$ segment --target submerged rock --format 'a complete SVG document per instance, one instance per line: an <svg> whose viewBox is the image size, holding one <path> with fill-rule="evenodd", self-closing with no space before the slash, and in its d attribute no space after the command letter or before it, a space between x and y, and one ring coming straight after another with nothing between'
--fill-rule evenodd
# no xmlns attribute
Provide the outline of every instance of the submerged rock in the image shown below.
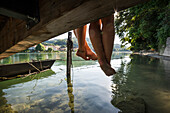
<svg viewBox="0 0 170 113"><path fill-rule="evenodd" d="M18 113L12 109L10 104L5 104L7 105L0 106L0 113Z"/></svg>
<svg viewBox="0 0 170 113"><path fill-rule="evenodd" d="M118 113L146 113L146 108L144 99L140 98L133 98L127 101L122 101L120 102L116 105L115 106L119 108L121 111Z"/></svg>

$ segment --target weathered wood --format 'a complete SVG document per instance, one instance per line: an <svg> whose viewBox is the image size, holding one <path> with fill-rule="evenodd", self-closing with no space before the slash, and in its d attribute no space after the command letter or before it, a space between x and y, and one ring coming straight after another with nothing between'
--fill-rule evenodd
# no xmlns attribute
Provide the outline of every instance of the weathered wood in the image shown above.
<svg viewBox="0 0 170 113"><path fill-rule="evenodd" d="M26 27L26 23L24 21L15 19L10 19L7 21L5 25L0 32L0 59L2 59L16 53L26 49L34 45L59 35L68 31L76 28L103 17L113 14L115 10L118 11L130 7L148 0L39 0L40 14L40 21L37 25L32 28L28 30Z"/></svg>
<svg viewBox="0 0 170 113"><path fill-rule="evenodd" d="M143 3L147 1L150 1L148 0L116 0L116 6L115 7L116 11L120 11L128 8L134 6L138 4Z"/></svg>
<svg viewBox="0 0 170 113"><path fill-rule="evenodd" d="M34 72L36 71L37 73L37 71L40 72L41 68L42 65L42 70L51 68L51 67L55 61L56 60L44 60L42 61L37 61L24 63L8 64L4 65L0 65L0 77L8 77L20 75L25 74L29 74L29 71Z"/></svg>
<svg viewBox="0 0 170 113"><path fill-rule="evenodd" d="M68 36L67 45L67 60L66 71L67 79L69 75L70 76L71 75L71 71L72 59L72 49L73 45L72 38L72 33L70 32L68 32Z"/></svg>

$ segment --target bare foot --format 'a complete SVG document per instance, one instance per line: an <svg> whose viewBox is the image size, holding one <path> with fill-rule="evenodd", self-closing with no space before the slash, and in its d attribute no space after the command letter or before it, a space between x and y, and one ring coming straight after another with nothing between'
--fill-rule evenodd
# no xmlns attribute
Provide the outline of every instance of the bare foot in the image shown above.
<svg viewBox="0 0 170 113"><path fill-rule="evenodd" d="M89 56L88 58L87 55L87 54L85 50L83 51L84 50L80 50L78 49L76 53L76 55L84 59L85 60L90 60Z"/></svg>
<svg viewBox="0 0 170 113"><path fill-rule="evenodd" d="M102 69L107 76L112 76L110 75L116 74L116 71L107 63L98 62L100 63L101 70Z"/></svg>
<svg viewBox="0 0 170 113"><path fill-rule="evenodd" d="M97 56L94 52L93 53L91 49L86 49L87 57L88 57L93 60L97 60Z"/></svg>

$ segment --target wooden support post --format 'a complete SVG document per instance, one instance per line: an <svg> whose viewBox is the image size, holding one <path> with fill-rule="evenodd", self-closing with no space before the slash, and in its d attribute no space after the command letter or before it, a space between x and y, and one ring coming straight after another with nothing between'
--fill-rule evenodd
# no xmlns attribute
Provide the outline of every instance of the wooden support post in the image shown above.
<svg viewBox="0 0 170 113"><path fill-rule="evenodd" d="M68 32L67 48L67 71L66 69L67 73L66 72L67 76L67 86L68 90L67 88L69 100L69 106L71 110L71 113L74 113L74 101L73 88L73 84L71 82L71 72L72 58L72 50L73 46L72 37L72 32Z"/></svg>
<svg viewBox="0 0 170 113"><path fill-rule="evenodd" d="M71 71L72 59L72 49L73 45L72 38L72 32L68 32L68 36L67 45L67 71L66 69L67 73L66 72L67 76L67 79L70 78Z"/></svg>

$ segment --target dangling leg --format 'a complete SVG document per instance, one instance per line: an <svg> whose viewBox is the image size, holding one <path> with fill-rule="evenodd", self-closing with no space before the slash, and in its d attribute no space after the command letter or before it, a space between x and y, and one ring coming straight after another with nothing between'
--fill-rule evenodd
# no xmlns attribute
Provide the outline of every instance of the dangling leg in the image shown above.
<svg viewBox="0 0 170 113"><path fill-rule="evenodd" d="M86 60L90 60L89 59L86 54L85 41L86 33L86 29L87 25L80 27L74 30L74 33L78 40L78 50L76 54L76 55L81 57Z"/></svg>
<svg viewBox="0 0 170 113"><path fill-rule="evenodd" d="M105 17L101 19L102 21L102 26L103 24L102 29L102 34L103 32L102 37L102 41L104 49L104 50L106 57L108 63L110 64L112 54L114 42L115 35L114 22L114 15L110 15L112 16Z"/></svg>
<svg viewBox="0 0 170 113"><path fill-rule="evenodd" d="M94 22L90 23L89 32L91 41L95 51L98 57L98 61L102 70L103 70L105 74L109 76L115 74L114 68L113 70L109 64L108 64L105 54L102 42L102 37L100 28L100 24L99 21Z"/></svg>
<svg viewBox="0 0 170 113"><path fill-rule="evenodd" d="M74 30L73 30L76 37L77 37L78 41L78 45L79 47L77 52L76 55L81 57L86 60L91 60L89 59L96 60L97 60L97 58L96 54L94 54L88 45L85 39L86 37L86 31L87 25L84 26L79 28L78 28Z"/></svg>

